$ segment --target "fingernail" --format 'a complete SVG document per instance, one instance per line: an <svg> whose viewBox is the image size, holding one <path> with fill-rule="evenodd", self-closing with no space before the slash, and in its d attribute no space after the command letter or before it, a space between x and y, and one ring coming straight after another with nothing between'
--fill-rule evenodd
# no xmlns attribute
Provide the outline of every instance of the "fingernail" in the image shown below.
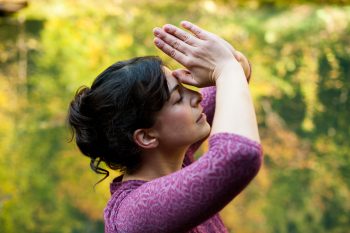
<svg viewBox="0 0 350 233"><path fill-rule="evenodd" d="M167 24L163 26L164 30L169 31L171 29L171 25Z"/></svg>
<svg viewBox="0 0 350 233"><path fill-rule="evenodd" d="M155 37L154 42L157 46L158 45L160 44L160 41L156 38Z"/></svg>
<svg viewBox="0 0 350 233"><path fill-rule="evenodd" d="M153 31L156 36L158 36L160 33L160 29L158 28L154 28Z"/></svg>
<svg viewBox="0 0 350 233"><path fill-rule="evenodd" d="M189 22L187 21L183 21L180 23L184 26L188 26L189 24Z"/></svg>

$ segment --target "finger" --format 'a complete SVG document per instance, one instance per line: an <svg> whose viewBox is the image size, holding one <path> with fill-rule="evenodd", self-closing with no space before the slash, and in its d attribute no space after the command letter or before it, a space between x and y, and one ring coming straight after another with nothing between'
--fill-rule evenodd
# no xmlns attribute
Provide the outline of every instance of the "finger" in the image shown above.
<svg viewBox="0 0 350 233"><path fill-rule="evenodd" d="M239 60L236 58L239 62L243 68L244 72L248 82L249 83L251 75L251 65L247 58L240 52L238 51L236 51L239 56L240 56L240 60Z"/></svg>
<svg viewBox="0 0 350 233"><path fill-rule="evenodd" d="M172 72L173 76L179 80L182 83L194 86L198 86L199 84L192 76L190 72L188 70L180 69L179 69Z"/></svg>
<svg viewBox="0 0 350 233"><path fill-rule="evenodd" d="M187 44L170 34L159 28L155 28L153 31L155 36L161 39L167 44L177 50L183 53L184 54L188 54L189 50L191 50L191 47Z"/></svg>
<svg viewBox="0 0 350 233"><path fill-rule="evenodd" d="M252 67L250 62L248 61L250 60L247 60L249 67L249 72L247 78L247 82L249 83L251 78L252 72Z"/></svg>
<svg viewBox="0 0 350 233"><path fill-rule="evenodd" d="M238 62L242 63L243 61L242 62L243 54L242 53L236 50L233 50L233 54L235 58Z"/></svg>
<svg viewBox="0 0 350 233"><path fill-rule="evenodd" d="M172 58L181 64L185 66L186 66L187 62L187 58L186 55L185 55L179 51L178 51L174 48L170 46L162 40L159 38L155 38L154 41L155 45L162 51L170 57Z"/></svg>
<svg viewBox="0 0 350 233"><path fill-rule="evenodd" d="M198 38L195 37L181 29L175 26L170 24L167 24L163 26L163 28L167 33L171 34L175 37L179 39L187 44L192 45L196 45L194 44L198 43Z"/></svg>
<svg viewBox="0 0 350 233"><path fill-rule="evenodd" d="M210 34L209 32L205 30L190 22L186 21L182 21L181 24L184 28L192 32L197 38L205 40L209 38Z"/></svg>

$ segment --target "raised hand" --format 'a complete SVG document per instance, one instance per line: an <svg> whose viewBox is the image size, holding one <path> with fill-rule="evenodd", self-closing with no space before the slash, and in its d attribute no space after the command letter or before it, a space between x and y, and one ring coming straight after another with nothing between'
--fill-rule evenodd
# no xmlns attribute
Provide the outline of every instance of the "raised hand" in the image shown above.
<svg viewBox="0 0 350 233"><path fill-rule="evenodd" d="M157 47L188 69L191 75L184 75L183 70L178 78L183 82L192 85L200 87L214 85L221 73L225 69L237 69L238 72L242 72L242 68L236 58L240 59L239 54L235 54L234 48L221 38L187 21L183 21L180 25L192 33L188 33L173 25L168 24L163 26L163 28L154 28L154 34L156 37L154 41Z"/></svg>
<svg viewBox="0 0 350 233"><path fill-rule="evenodd" d="M217 36L220 41L231 51L233 55L236 59L241 65L243 69L248 82L249 82L251 74L251 67L249 62L245 55L239 51L235 49L232 45L222 38L212 33L208 32L209 33L213 35L213 36Z"/></svg>

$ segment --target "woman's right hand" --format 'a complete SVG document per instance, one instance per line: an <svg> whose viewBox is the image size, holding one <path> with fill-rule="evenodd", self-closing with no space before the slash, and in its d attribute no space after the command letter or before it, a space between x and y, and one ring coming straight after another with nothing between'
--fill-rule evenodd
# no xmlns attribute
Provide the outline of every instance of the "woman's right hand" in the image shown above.
<svg viewBox="0 0 350 233"><path fill-rule="evenodd" d="M181 29L173 25L168 24L163 26L163 28L154 28L154 34L156 37L154 41L157 47L188 69L191 75L174 75L179 78L181 82L199 87L214 85L222 73L227 70L237 69L238 73L244 72L241 65L240 65L235 56L233 47L221 38L214 34L204 30L189 22L185 21L180 24L186 29L189 30L192 34L188 33Z"/></svg>

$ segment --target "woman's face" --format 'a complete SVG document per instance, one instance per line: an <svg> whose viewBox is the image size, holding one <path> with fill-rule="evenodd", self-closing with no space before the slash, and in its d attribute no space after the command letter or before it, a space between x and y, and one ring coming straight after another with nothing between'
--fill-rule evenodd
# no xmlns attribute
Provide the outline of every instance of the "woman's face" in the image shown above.
<svg viewBox="0 0 350 233"><path fill-rule="evenodd" d="M157 131L160 145L168 148L177 147L188 146L207 136L210 131L210 126L206 120L206 117L200 104L202 99L201 94L186 88L174 77L168 68L164 67L164 69L170 93L170 99L165 104L159 113L156 114L156 121L153 128Z"/></svg>

